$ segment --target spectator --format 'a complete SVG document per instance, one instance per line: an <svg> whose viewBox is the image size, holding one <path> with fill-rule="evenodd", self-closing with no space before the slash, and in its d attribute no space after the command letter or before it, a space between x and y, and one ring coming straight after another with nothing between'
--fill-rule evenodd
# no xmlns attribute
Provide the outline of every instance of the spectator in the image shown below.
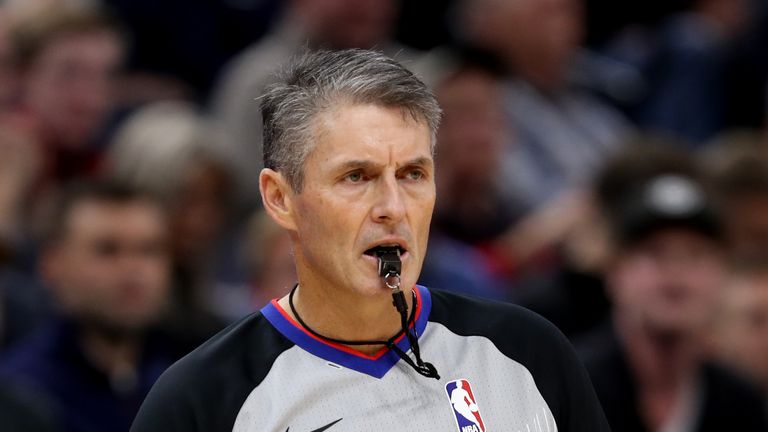
<svg viewBox="0 0 768 432"><path fill-rule="evenodd" d="M136 190L111 183L89 183L74 188L64 195L51 220L52 225L41 263L41 271L57 304L57 319L9 352L1 363L3 378L35 393L50 405L57 423L63 431L127 431L145 395L163 370L178 356L166 340L149 330L162 316L168 293L170 275L167 222L161 207L154 199Z"/></svg>
<svg viewBox="0 0 768 432"><path fill-rule="evenodd" d="M19 104L13 116L5 121L28 132L41 147L43 159L43 176L49 184L69 180L88 173L93 173L98 167L102 143L98 139L113 105L114 78L123 58L124 43L116 24L101 11L94 8L54 6L26 14L17 20L11 31L11 40L21 88Z"/></svg>
<svg viewBox="0 0 768 432"><path fill-rule="evenodd" d="M190 351L223 327L225 323L217 317L212 306L216 281L216 253L221 243L222 232L229 215L230 196L235 195L230 188L230 173L227 157L214 146L216 139L214 132L192 106L181 102L163 102L145 106L128 119L117 132L107 159L112 177L153 193L166 204L171 224L170 242L173 269L172 288L172 308L168 325L180 336L188 336Z"/></svg>
<svg viewBox="0 0 768 432"><path fill-rule="evenodd" d="M725 250L722 240L722 227L704 179L695 163L684 154L646 148L619 158L607 167L599 181L600 197L614 232L613 251L606 275L607 289L613 304L612 324L593 335L584 347L585 362L612 429L619 431L709 431L729 429L744 431L765 431L768 427L763 395L728 371L714 365L705 356L706 335L725 279Z"/></svg>
<svg viewBox="0 0 768 432"><path fill-rule="evenodd" d="M414 58L390 40L398 10L397 2L390 0L290 0L286 6L285 14L274 31L236 57L224 70L212 96L212 106L215 116L227 134L223 143L228 146L237 154L237 179L243 185L248 203L252 204L258 201L258 189L256 172L261 168L262 154L262 134L261 117L256 99L261 95L276 67L307 48L376 48L397 56L400 61Z"/></svg>
<svg viewBox="0 0 768 432"><path fill-rule="evenodd" d="M527 212L539 210L571 190L585 188L606 158L617 150L626 137L628 125L617 112L574 86L572 80L584 29L581 0L467 0L462 4L461 24L465 43L495 56L509 74L502 92L508 122L514 127L514 134L504 153L499 181L510 199L522 202Z"/></svg>
<svg viewBox="0 0 768 432"><path fill-rule="evenodd" d="M733 264L721 299L713 334L713 345L715 357L760 385L764 392L768 391L768 259L764 256L753 256L748 259L743 259Z"/></svg>
<svg viewBox="0 0 768 432"><path fill-rule="evenodd" d="M492 66L467 56L455 70L439 79L435 87L444 115L438 136L439 150L435 158L438 170L437 187L439 197L430 240L434 247L427 257L422 277L424 283L485 297L512 299L535 309L557 324L568 335L589 329L602 315L606 306L601 285L595 276L582 274L584 268L562 270L558 249L578 232L593 234L594 229L584 229L590 214L589 198L583 194L566 195L532 214L526 213L527 205L520 200L509 199L518 195L502 193L515 187L499 183L505 145L513 146L514 128L506 121L499 74ZM564 284L570 288L565 296L553 293ZM600 242L591 237L585 241L593 245ZM580 318L589 315L585 311L595 312L586 320ZM571 308L575 303L586 308ZM572 319L569 315L582 315Z"/></svg>
<svg viewBox="0 0 768 432"><path fill-rule="evenodd" d="M33 181L37 178L40 163L37 148L22 135L11 129L0 127L0 351L18 341L33 331L46 318L50 311L45 291L35 276L19 266L20 254L26 239L28 221L31 215L26 196L32 192Z"/></svg>
<svg viewBox="0 0 768 432"><path fill-rule="evenodd" d="M440 286L444 289L498 299L506 296L501 283L491 275L489 265L476 246L493 238L506 229L515 216L513 209L501 200L495 182L500 168L498 162L505 136L509 132L504 124L501 101L498 96L498 81L495 75L478 66L466 65L449 74L437 85L436 95L443 111L443 117L438 135L439 150L436 155L437 185L438 198L430 236L431 251L426 258L420 282L427 285ZM459 260L463 265L456 265Z"/></svg>
<svg viewBox="0 0 768 432"><path fill-rule="evenodd" d="M439 152L436 156L436 162L440 175L437 186L439 197L434 223L447 234L471 244L486 241L500 234L518 217L519 211L501 200L496 180L500 172L499 160L503 151L503 146L512 132L504 120L503 105L499 93L500 85L496 76L479 67L468 66L461 68L440 82L436 88L436 94L443 110L443 119L438 134Z"/></svg>

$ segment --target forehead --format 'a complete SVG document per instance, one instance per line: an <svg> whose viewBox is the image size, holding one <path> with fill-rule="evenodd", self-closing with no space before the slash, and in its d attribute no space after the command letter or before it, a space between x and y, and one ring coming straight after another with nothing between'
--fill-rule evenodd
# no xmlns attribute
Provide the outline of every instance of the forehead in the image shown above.
<svg viewBox="0 0 768 432"><path fill-rule="evenodd" d="M147 234L154 235L163 235L165 231L165 220L161 209L151 201L140 200L125 202L115 202L96 200L85 200L75 205L70 211L66 221L65 230L65 235L70 238L82 238L106 235L119 235L124 234L130 237Z"/></svg>
<svg viewBox="0 0 768 432"><path fill-rule="evenodd" d="M381 161L381 163L400 162L419 158L431 160L431 135L426 121L417 121L406 110L396 107L383 107L378 105L342 103L338 106L318 114L313 125L314 144L307 162L325 165L343 162L350 158Z"/></svg>
<svg viewBox="0 0 768 432"><path fill-rule="evenodd" d="M698 250L704 249L708 250L720 250L720 244L714 239L705 234L698 231L696 229L683 226L670 226L672 227L662 228L650 233L644 238L631 245L629 249L661 251L671 249L689 249Z"/></svg>
<svg viewBox="0 0 768 432"><path fill-rule="evenodd" d="M96 63L117 63L121 60L123 46L117 34L106 28L95 28L81 31L62 33L51 38L41 49L35 60L38 64L57 61L84 61Z"/></svg>

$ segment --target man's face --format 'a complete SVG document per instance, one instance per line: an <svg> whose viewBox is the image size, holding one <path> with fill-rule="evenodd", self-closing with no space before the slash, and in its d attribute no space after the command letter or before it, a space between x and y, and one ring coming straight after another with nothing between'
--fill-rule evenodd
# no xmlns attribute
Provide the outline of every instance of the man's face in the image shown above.
<svg viewBox="0 0 768 432"><path fill-rule="evenodd" d="M397 244L405 250L402 257L402 287L411 287L416 283L425 255L430 222L435 200L434 168L430 145L430 132L425 123L415 121L401 110L370 105L342 105L318 116L315 125L315 145L303 167L304 189L291 197L293 209L295 254L299 279L302 283L318 284L367 296L388 295L389 291L383 284L377 273L378 259L364 252L375 246Z"/></svg>
<svg viewBox="0 0 768 432"><path fill-rule="evenodd" d="M54 135L56 141L68 147L75 148L85 146L98 130L112 106L114 76L122 58L122 47L115 35L105 30L61 36L55 39L42 51L24 75L26 93L25 102L28 107L38 119L46 133Z"/></svg>
<svg viewBox="0 0 768 432"><path fill-rule="evenodd" d="M583 38L583 5L581 0L491 0L490 16L487 31L491 33L489 44L494 44L506 58L513 60L515 68L524 79L548 86L556 84L564 78L572 58Z"/></svg>
<svg viewBox="0 0 768 432"><path fill-rule="evenodd" d="M656 331L687 334L700 331L712 316L718 292L724 281L724 260L720 247L713 241L701 234L688 230L671 228L659 231L622 252L608 275L609 287L620 318L629 320Z"/></svg>
<svg viewBox="0 0 768 432"><path fill-rule="evenodd" d="M496 178L498 163L505 138L505 126L503 108L498 91L498 87L493 77L474 71L468 71L448 82L438 88L438 99L443 110L443 116L438 137L440 149L437 159L440 175L451 174L472 185L492 185Z"/></svg>
<svg viewBox="0 0 768 432"><path fill-rule="evenodd" d="M166 302L169 288L169 260L167 248L167 229L165 220L160 210L150 202L138 201L131 203L111 203L92 200L80 203L70 213L64 237L47 255L44 264L44 271L49 283L65 313L77 320L114 329L130 331L142 329L157 319Z"/></svg>

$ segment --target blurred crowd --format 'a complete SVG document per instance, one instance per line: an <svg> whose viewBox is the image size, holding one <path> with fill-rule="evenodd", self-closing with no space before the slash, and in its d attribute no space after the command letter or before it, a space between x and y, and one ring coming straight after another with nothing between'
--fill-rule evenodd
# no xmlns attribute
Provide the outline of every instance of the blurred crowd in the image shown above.
<svg viewBox="0 0 768 432"><path fill-rule="evenodd" d="M768 431L768 38L768 3L764 0L677 0L669 2L586 0L7 0L0 2L0 429L16 431L126 431L151 385L168 366L233 321L285 294L296 283L289 238L260 209L261 125L258 98L277 66L306 49L374 48L397 58L433 88L444 112L436 154L438 197L421 284L523 305L550 319L578 347L613 430L672 432L729 430Z"/></svg>

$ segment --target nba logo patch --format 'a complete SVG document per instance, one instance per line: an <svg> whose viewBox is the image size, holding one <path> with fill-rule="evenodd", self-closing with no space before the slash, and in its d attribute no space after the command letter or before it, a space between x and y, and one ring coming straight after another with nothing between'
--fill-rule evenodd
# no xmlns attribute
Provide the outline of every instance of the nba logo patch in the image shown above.
<svg viewBox="0 0 768 432"><path fill-rule="evenodd" d="M486 430L474 395L469 381L465 379L452 381L447 383L445 388L451 405L459 432L485 432Z"/></svg>

